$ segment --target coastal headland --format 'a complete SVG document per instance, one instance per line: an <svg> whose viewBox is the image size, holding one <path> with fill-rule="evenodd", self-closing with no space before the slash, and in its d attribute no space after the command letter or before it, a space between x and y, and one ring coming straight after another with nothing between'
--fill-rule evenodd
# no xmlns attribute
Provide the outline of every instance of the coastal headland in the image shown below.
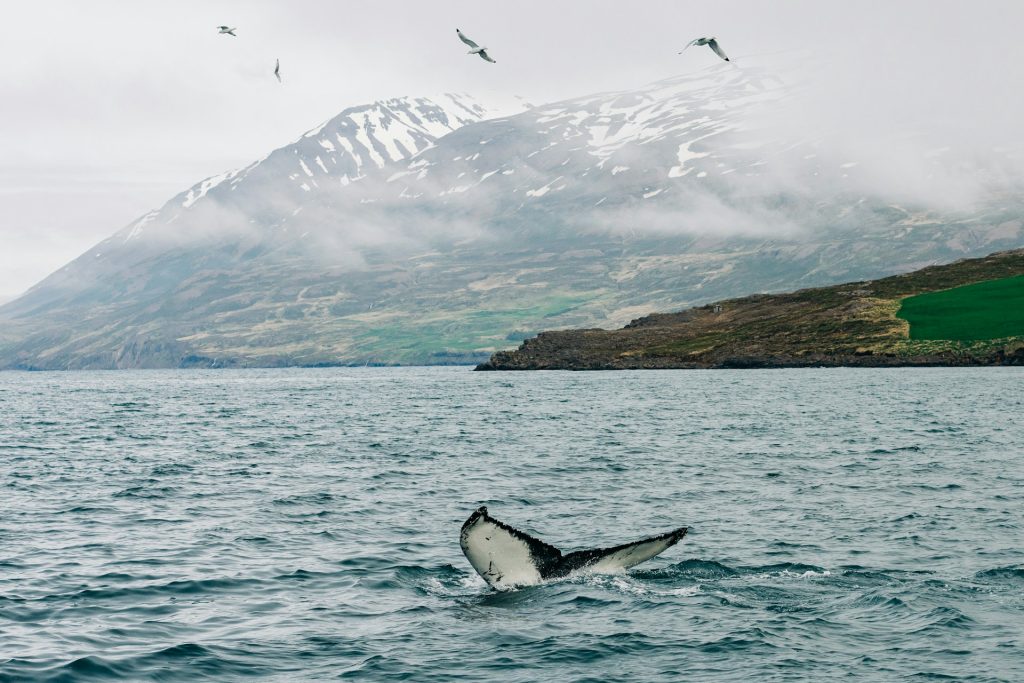
<svg viewBox="0 0 1024 683"><path fill-rule="evenodd" d="M564 370L740 368L1024 365L1024 248L922 269L890 277L778 294L755 294L670 313L658 313L639 318L619 329L575 329L545 332L526 340L515 350L497 352L476 370Z"/></svg>

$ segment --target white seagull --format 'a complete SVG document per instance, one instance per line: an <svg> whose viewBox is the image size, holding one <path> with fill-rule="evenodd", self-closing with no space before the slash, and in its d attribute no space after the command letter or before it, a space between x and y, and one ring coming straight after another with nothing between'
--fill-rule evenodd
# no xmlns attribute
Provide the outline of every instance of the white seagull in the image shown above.
<svg viewBox="0 0 1024 683"><path fill-rule="evenodd" d="M469 38L458 29L456 29L459 39L471 48L468 52L468 54L478 54L483 60L493 63L497 62L493 59L488 55L486 47L481 47L475 42Z"/></svg>
<svg viewBox="0 0 1024 683"><path fill-rule="evenodd" d="M281 82L280 67L279 59L277 59L275 65L274 74L278 81Z"/></svg>
<svg viewBox="0 0 1024 683"><path fill-rule="evenodd" d="M237 29L226 26L218 26L219 34L225 34L237 37L234 31Z"/></svg>
<svg viewBox="0 0 1024 683"><path fill-rule="evenodd" d="M695 45L700 46L707 45L721 58L726 61L731 61L724 52L718 43L715 37L702 37L692 41L678 53L680 54L690 47Z"/></svg>

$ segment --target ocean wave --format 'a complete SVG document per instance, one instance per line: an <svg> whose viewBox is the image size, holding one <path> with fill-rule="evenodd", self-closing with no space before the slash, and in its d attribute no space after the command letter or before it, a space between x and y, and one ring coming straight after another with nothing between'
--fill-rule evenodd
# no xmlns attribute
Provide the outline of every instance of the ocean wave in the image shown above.
<svg viewBox="0 0 1024 683"><path fill-rule="evenodd" d="M180 492L182 488L175 486L146 486L140 485L126 488L113 494L113 498L136 498L140 499L163 498L172 496Z"/></svg>
<svg viewBox="0 0 1024 683"><path fill-rule="evenodd" d="M641 569L634 572L634 576L653 579L688 578L701 579L717 579L739 575L741 571L712 560L688 559L661 569L649 570Z"/></svg>
<svg viewBox="0 0 1024 683"><path fill-rule="evenodd" d="M313 493L298 494L272 500L273 505L285 506L300 505L314 505L330 503L335 500L334 496L327 492L311 492Z"/></svg>
<svg viewBox="0 0 1024 683"><path fill-rule="evenodd" d="M1024 566L1018 565L1009 565L976 572L975 578L983 582L1000 584L1017 585L1024 584Z"/></svg>
<svg viewBox="0 0 1024 683"><path fill-rule="evenodd" d="M53 660L34 661L15 658L7 661L5 668L12 676L54 681L77 680L120 680L165 679L182 680L199 676L222 680L228 677L244 677L271 674L281 669L267 664L256 664L252 651L206 646L191 642L183 642L131 656L119 657L88 655L65 661Z"/></svg>
<svg viewBox="0 0 1024 683"><path fill-rule="evenodd" d="M634 571L635 576L656 580L663 580L679 578L710 580L721 580L735 577L784 578L824 578L833 576L831 571L814 565L798 563L781 563L747 566L742 565L730 566L715 560L691 559L682 561L661 569Z"/></svg>

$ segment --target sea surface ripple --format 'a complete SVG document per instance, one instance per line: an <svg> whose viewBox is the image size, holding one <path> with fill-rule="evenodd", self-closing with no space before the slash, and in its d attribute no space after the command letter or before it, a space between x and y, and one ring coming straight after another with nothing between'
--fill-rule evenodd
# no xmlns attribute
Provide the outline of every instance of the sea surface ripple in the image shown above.
<svg viewBox="0 0 1024 683"><path fill-rule="evenodd" d="M933 680L1021 681L1024 669L1024 370L1011 368L945 369L473 373L464 368L4 373L0 381L0 680L174 680L659 681ZM679 547L625 575L584 577L507 593L489 591L460 553L457 530L481 503L494 515L565 549L611 545L687 523L692 532Z"/></svg>

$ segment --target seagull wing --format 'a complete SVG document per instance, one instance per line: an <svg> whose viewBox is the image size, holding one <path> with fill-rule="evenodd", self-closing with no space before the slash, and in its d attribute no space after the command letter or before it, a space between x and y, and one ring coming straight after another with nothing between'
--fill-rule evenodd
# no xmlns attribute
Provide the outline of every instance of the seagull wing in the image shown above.
<svg viewBox="0 0 1024 683"><path fill-rule="evenodd" d="M486 49L478 51L478 53L481 58L491 63L496 63L496 60L490 57L486 50Z"/></svg>
<svg viewBox="0 0 1024 683"><path fill-rule="evenodd" d="M709 47L721 58L726 61L731 61L719 45L716 39L711 39L708 43Z"/></svg>
<svg viewBox="0 0 1024 683"><path fill-rule="evenodd" d="M693 40L684 47L678 54L681 54L690 47L693 46L698 43L701 39L702 38L698 38Z"/></svg>
<svg viewBox="0 0 1024 683"><path fill-rule="evenodd" d="M457 30L458 36L462 42L474 49L479 47L477 43L470 39L458 29Z"/></svg>

